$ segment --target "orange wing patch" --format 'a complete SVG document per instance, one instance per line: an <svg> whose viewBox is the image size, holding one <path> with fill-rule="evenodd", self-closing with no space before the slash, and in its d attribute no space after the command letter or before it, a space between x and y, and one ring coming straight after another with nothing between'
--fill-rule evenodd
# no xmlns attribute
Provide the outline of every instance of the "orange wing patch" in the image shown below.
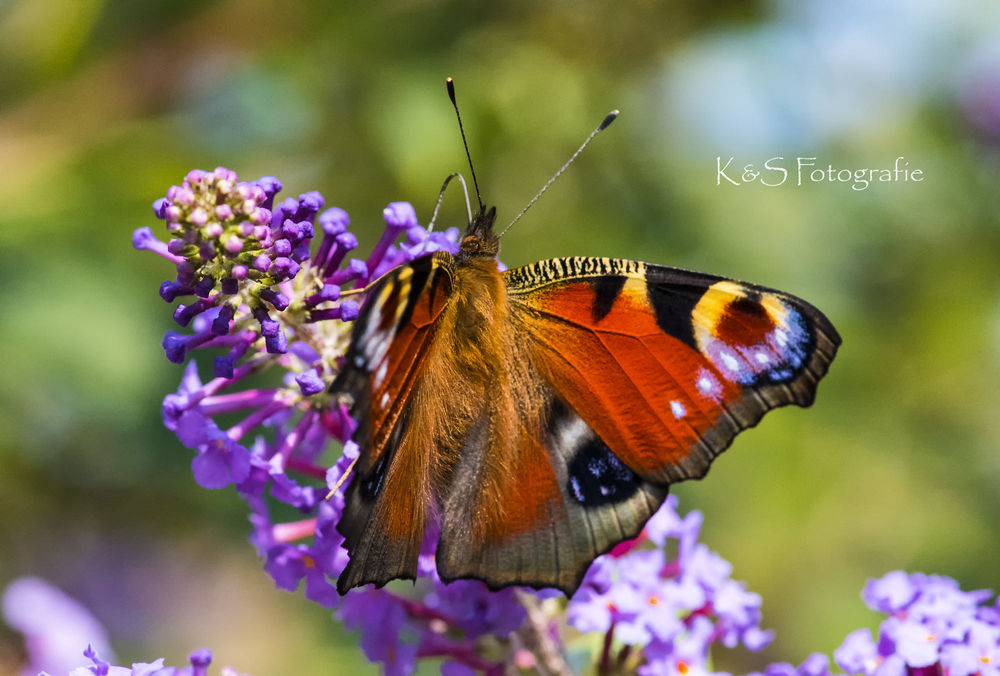
<svg viewBox="0 0 1000 676"><path fill-rule="evenodd" d="M719 402L736 398L739 390L722 378L703 357L660 329L648 300L645 282L628 278L615 301L599 321L592 321L598 296L592 285L585 283L558 284L535 293L531 300L540 321L526 330L534 334L533 353L536 369L628 466L646 478L662 478L665 465L679 465L719 415Z"/></svg>
<svg viewBox="0 0 1000 676"><path fill-rule="evenodd" d="M549 522L551 510L561 501L561 491L554 471L545 449L534 435L524 434L518 441L511 464L492 478L496 486L496 492L504 498L503 509L482 513L483 521L480 525L485 542L498 542L530 532Z"/></svg>
<svg viewBox="0 0 1000 676"><path fill-rule="evenodd" d="M559 588L570 594L576 589L592 560L623 539L635 537L666 495L666 487L646 483L622 465L579 417L548 391L546 409L538 425L523 426L515 439L497 439L484 450L492 457L510 456L503 466L471 461L477 470L456 484L444 507L442 529L436 557L439 574L445 581L467 577L479 578L492 588L513 584ZM499 506L491 502L496 496L503 498Z"/></svg>

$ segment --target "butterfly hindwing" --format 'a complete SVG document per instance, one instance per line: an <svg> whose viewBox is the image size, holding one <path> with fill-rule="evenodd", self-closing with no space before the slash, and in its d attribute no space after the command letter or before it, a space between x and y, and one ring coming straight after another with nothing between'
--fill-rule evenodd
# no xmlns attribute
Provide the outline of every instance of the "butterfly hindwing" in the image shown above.
<svg viewBox="0 0 1000 676"><path fill-rule="evenodd" d="M337 582L340 592L367 582L382 584L397 577L416 577L416 560L431 504L429 470L431 448L415 445L405 435L413 409L412 390L419 380L441 316L452 290L453 260L449 253L439 252L415 260L388 273L372 287L356 321L343 369L331 389L351 396L353 414L359 425L353 438L361 450L347 493L344 515L338 525L351 556L349 564Z"/></svg>
<svg viewBox="0 0 1000 676"><path fill-rule="evenodd" d="M579 584L591 561L620 541L634 537L665 498L668 487L647 482L627 468L576 413L549 391L544 394L545 406L538 417L527 416L511 444L500 438L490 439L489 420L495 416L485 413L476 433L468 435L466 457L470 462L445 503L436 564L443 580L474 577L494 588L515 584L539 587L557 587L570 594ZM485 453L504 459L500 465L480 460Z"/></svg>

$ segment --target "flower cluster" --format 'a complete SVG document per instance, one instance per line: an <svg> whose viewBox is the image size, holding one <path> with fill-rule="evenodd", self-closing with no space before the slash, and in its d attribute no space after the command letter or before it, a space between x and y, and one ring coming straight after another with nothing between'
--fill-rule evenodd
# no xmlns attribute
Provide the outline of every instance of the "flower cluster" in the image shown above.
<svg viewBox="0 0 1000 676"><path fill-rule="evenodd" d="M315 191L274 203L282 184L271 176L251 183L240 182L234 172L220 167L211 172L193 171L153 206L172 238L165 245L146 227L133 234L135 247L152 251L176 264L177 278L161 284L160 295L169 302L184 296L197 296L191 304L179 304L173 314L178 324L192 327L192 333L168 332L163 343L170 361L185 361L194 350L216 350L211 381L201 381L196 360L189 360L178 391L165 397L162 413L165 426L196 453L191 466L199 485L212 489L233 485L250 505L254 544L279 588L294 590L305 578L307 597L331 608L339 598L328 579L337 577L346 564L346 552L335 526L343 507L342 491L326 502L320 499L343 475L358 449L349 441L355 426L346 409L327 393L349 339L350 322L358 314L360 289L390 268L428 252L444 248L457 251L457 229L432 234L420 226L409 203L392 203L384 210L385 232L365 261L346 256L359 246L347 213L337 207L323 210L324 198ZM269 513L269 498L292 506L308 517L295 522L272 523ZM276 367L280 372L270 387L245 387L251 377ZM328 468L321 460L330 445L342 448L341 459ZM309 247L317 230L323 234L314 254ZM243 416L223 429L218 420ZM405 244L394 243L404 233Z"/></svg>
<svg viewBox="0 0 1000 676"><path fill-rule="evenodd" d="M606 634L604 662L611 660L610 649L615 639L623 644L622 654L636 663L639 674L702 674L708 671L707 660L711 643L719 642L730 649L741 643L750 650L759 651L772 639L771 633L760 629L760 597L745 590L744 585L731 579L731 565L698 541L702 518L700 512L691 512L681 519L676 512L676 497L670 496L664 506L647 523L643 536L656 545L656 549L635 549L635 541L596 560L589 570L580 589L568 603L567 614L569 623L583 632L599 631ZM665 551L669 539L676 539L677 557L668 561Z"/></svg>
<svg viewBox="0 0 1000 676"><path fill-rule="evenodd" d="M212 660L211 651L204 649L193 652L189 655L190 666L182 667L174 667L164 666L164 659L160 658L150 663L133 663L131 667L113 666L101 659L92 646L88 646L83 655L92 662L92 666L83 666L76 668L69 672L69 676L208 676L208 668ZM237 671L229 667L223 667L220 672L220 676L240 676ZM43 672L39 676L49 676Z"/></svg>
<svg viewBox="0 0 1000 676"><path fill-rule="evenodd" d="M349 595L340 611L347 628L362 630L361 645L371 660L383 663L387 674L408 674L420 657L446 657L441 673L447 676L466 676L476 672L504 674L504 662L525 670L540 666L546 651L530 651L521 636L525 627L537 622L538 604L513 602L520 592L508 591L495 595L468 584L441 585L431 570L432 588L421 603L381 590ZM868 582L862 596L871 609L888 614L874 640L868 628L852 632L834 653L834 661L846 673L867 676L996 676L1000 671L1000 603L989 590L963 592L953 579L896 571ZM750 644L766 638L753 623L737 629L724 611L701 613L687 610L689 593L671 597L675 590L659 597L678 612L663 616L668 631L681 623L688 627L675 632L672 646L655 636L655 623L636 621L642 613L622 613L610 603L602 610L584 608L598 604L593 594L583 592L569 604L570 623L587 632L608 625L597 673L679 674L697 676L707 674L708 635L726 644L726 624L747 644L749 632L759 635ZM31 664L20 673L32 676L44 668L73 676L197 676L205 673L212 656L206 649L191 654L189 668L164 667L162 659L129 667L109 666L89 644L83 654L93 664L79 668L79 651L74 658L65 651L90 632L103 642L104 630L84 607L40 579L24 578L14 581L3 594L3 609L6 622L24 634ZM669 502L665 516L658 516L647 537L657 540L666 524L682 546L692 549L690 537L701 522L695 511L680 519ZM799 665L776 663L748 676L832 676L829 657L815 652ZM649 561L630 546L601 559L603 572L611 568L630 580ZM553 640L548 649L562 649L551 609L544 615L537 634ZM687 578L696 571L683 569L683 554L677 557L678 571L671 563L649 578L662 580ZM616 657L611 654L615 625L622 622L624 646ZM565 663L553 664L551 654L543 672L566 673ZM648 631L645 645L626 641ZM432 565L426 551L421 557L421 568ZM492 635L492 641L473 643L473 639ZM221 676L236 676L235 670L224 668ZM757 603L751 602L744 607L756 614ZM459 627L464 628L465 638L456 638ZM657 586L628 583L631 588ZM720 570L728 564L716 558ZM593 579L585 589L596 589Z"/></svg>
<svg viewBox="0 0 1000 676"><path fill-rule="evenodd" d="M25 676L36 676L42 669L64 675L81 663L81 652L85 646L114 659L104 627L84 605L42 579L35 577L22 577L12 581L2 592L2 612L5 623L24 637L28 666L20 672Z"/></svg>
<svg viewBox="0 0 1000 676"><path fill-rule="evenodd" d="M410 674L418 658L446 658L442 672L455 676L476 670L487 673L502 674L504 662L511 662L517 649L508 637L524 624L526 613L518 595L528 593L510 588L491 593L482 582L471 580L459 580L445 585L437 574L434 557L437 541L433 531L424 541L418 565L418 585L412 595L403 596L384 589L351 592L344 599L338 615L348 630L360 630L360 646L369 660L384 664L386 674Z"/></svg>
<svg viewBox="0 0 1000 676"><path fill-rule="evenodd" d="M197 349L223 352L213 357L213 379L202 384L194 361L189 362L179 390L164 400L163 421L183 443L198 452L192 464L197 481L207 489L236 484L245 497L256 500L272 482L276 498L307 512L317 505L315 489L300 486L284 472L287 468L314 479L325 480L327 470L315 463L331 438L344 445L353 433L353 420L326 393L349 338L349 322L358 314L358 293L370 280L394 266L431 250L456 247L457 230L431 234L418 225L413 207L405 203L390 204L383 213L387 230L366 260L346 258L359 245L346 212L335 207L321 212L325 200L315 191L274 203L282 184L269 176L252 183L240 182L234 172L220 167L211 172L195 170L153 205L156 216L165 220L170 242L160 242L149 228L141 228L132 235L135 247L157 253L176 265L177 279L162 283L159 294L167 301L194 295L195 301L175 307L174 320L182 327L192 326L191 333L168 331L162 342L169 360L182 363ZM277 366L284 372L272 388L241 388L251 377ZM280 437L273 442L243 443L249 433L264 426ZM243 413L243 419L222 430L215 418ZM309 247L318 229L323 236L314 255ZM392 243L405 231L407 244Z"/></svg>
<svg viewBox="0 0 1000 676"><path fill-rule="evenodd" d="M875 639L868 628L853 631L834 652L834 662L847 674L867 676L997 676L1000 672L1000 597L989 603L993 596L991 590L962 591L954 579L898 570L868 581L861 597L871 609L889 615L880 625ZM763 673L750 676L831 676L830 661L823 653L813 653L798 667L785 663L771 664Z"/></svg>
<svg viewBox="0 0 1000 676"><path fill-rule="evenodd" d="M920 670L952 676L995 676L1000 673L1000 599L990 605L985 605L994 594L989 590L963 592L952 578L894 571L880 578L869 581L861 597L871 609L890 615L880 624L877 641L866 628L851 633L834 654L835 662L848 673L870 676L898 676Z"/></svg>

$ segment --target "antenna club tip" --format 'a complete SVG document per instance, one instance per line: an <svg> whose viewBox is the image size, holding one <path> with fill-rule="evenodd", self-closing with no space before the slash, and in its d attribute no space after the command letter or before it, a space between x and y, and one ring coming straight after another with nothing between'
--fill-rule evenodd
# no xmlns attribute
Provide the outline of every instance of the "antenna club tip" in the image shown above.
<svg viewBox="0 0 1000 676"><path fill-rule="evenodd" d="M620 113L620 110L615 109L610 112L604 119L598 128L598 131L602 131L610 125L617 118Z"/></svg>
<svg viewBox="0 0 1000 676"><path fill-rule="evenodd" d="M451 77L446 77L446 85L448 94L451 101L456 108L457 109L454 81Z"/></svg>

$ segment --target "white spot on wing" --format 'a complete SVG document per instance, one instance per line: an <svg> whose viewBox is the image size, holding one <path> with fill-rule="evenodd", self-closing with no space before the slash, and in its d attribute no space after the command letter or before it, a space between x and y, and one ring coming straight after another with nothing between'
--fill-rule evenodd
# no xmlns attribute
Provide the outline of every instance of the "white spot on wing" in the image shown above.
<svg viewBox="0 0 1000 676"><path fill-rule="evenodd" d="M592 435L590 428L583 420L571 412L561 421L556 428L555 433L556 447L567 457L571 455L573 451L583 445Z"/></svg>
<svg viewBox="0 0 1000 676"><path fill-rule="evenodd" d="M686 416L686 410L684 406L681 402L674 400L670 401L670 407L673 414L676 419L680 420Z"/></svg>
<svg viewBox="0 0 1000 676"><path fill-rule="evenodd" d="M383 360L377 370L374 378L373 387L377 390L383 383L387 374L387 360Z"/></svg>
<svg viewBox="0 0 1000 676"><path fill-rule="evenodd" d="M369 364L383 363L391 343L390 335L386 332L379 332L371 336L364 344L364 354Z"/></svg>
<svg viewBox="0 0 1000 676"><path fill-rule="evenodd" d="M386 393L384 393L380 401L380 407L384 409L385 408L389 401L389 395L387 391Z"/></svg>
<svg viewBox="0 0 1000 676"><path fill-rule="evenodd" d="M720 399L722 394L722 388L715 376L705 369L700 369L698 375L696 384L699 391L704 397L715 400Z"/></svg>

